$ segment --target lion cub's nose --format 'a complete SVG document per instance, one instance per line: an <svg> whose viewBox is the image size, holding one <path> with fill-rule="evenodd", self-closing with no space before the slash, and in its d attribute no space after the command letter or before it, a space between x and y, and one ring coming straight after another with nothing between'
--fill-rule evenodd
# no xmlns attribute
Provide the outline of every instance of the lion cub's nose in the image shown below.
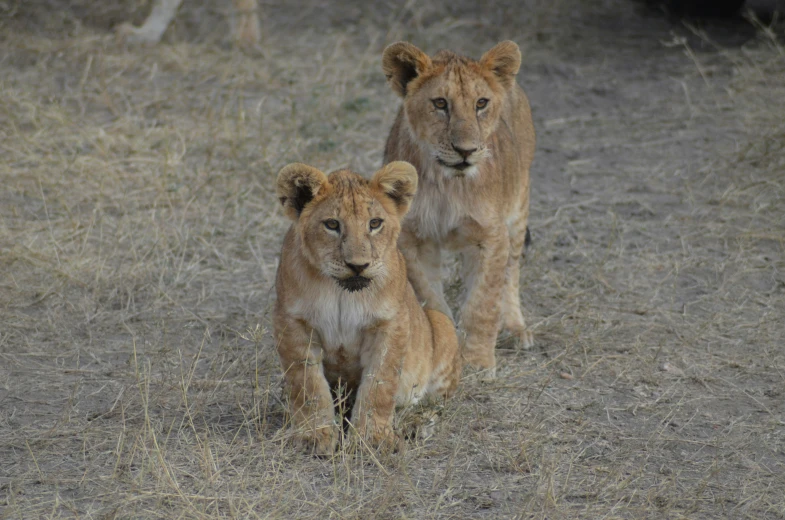
<svg viewBox="0 0 785 520"><path fill-rule="evenodd" d="M359 276L369 265L369 263L361 264L355 264L349 263L347 262L346 264L355 274Z"/></svg>
<svg viewBox="0 0 785 520"><path fill-rule="evenodd" d="M465 159L466 159L470 156L475 152L477 151L477 150L476 146L475 148L467 149L458 147L453 144L452 146L454 150L458 153Z"/></svg>

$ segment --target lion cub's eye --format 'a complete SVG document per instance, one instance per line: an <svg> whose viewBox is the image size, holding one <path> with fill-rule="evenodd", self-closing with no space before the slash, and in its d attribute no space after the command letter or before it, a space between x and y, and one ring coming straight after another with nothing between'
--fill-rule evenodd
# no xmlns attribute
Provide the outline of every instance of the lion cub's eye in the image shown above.
<svg viewBox="0 0 785 520"><path fill-rule="evenodd" d="M446 100L443 98L437 98L432 100L433 103L435 107L436 108L440 110L445 110L446 109L448 104Z"/></svg>
<svg viewBox="0 0 785 520"><path fill-rule="evenodd" d="M383 220L379 218L375 218L370 220L369 225L370 229L373 230L380 228L383 222Z"/></svg>
<svg viewBox="0 0 785 520"><path fill-rule="evenodd" d="M324 221L324 223L325 227L330 230L335 231L339 230L340 226L339 222L337 220L333 219L328 219Z"/></svg>
<svg viewBox="0 0 785 520"><path fill-rule="evenodd" d="M487 98L480 98L476 103L476 108L479 110L484 109L487 105L489 101Z"/></svg>

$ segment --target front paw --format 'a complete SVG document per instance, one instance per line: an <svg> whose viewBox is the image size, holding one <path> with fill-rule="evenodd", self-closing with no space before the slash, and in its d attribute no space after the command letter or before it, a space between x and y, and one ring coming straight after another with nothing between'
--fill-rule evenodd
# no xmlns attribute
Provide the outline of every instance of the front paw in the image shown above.
<svg viewBox="0 0 785 520"><path fill-rule="evenodd" d="M495 381L497 377L497 370L495 366L488 368L484 368L475 363L473 364L469 364L464 368L463 377L466 380L476 380L487 383Z"/></svg>
<svg viewBox="0 0 785 520"><path fill-rule="evenodd" d="M131 23L125 22L115 27L115 36L117 44L157 44L160 40L160 36L148 30L147 31L140 27L134 27Z"/></svg>
<svg viewBox="0 0 785 520"><path fill-rule="evenodd" d="M534 337L532 332L530 329L524 328L516 333L516 334L520 348L526 350L531 349L534 345Z"/></svg>
<svg viewBox="0 0 785 520"><path fill-rule="evenodd" d="M523 326L517 326L513 327L505 327L497 339L497 344L503 348L511 348L525 350L531 349L534 345L534 337L531 330Z"/></svg>
<svg viewBox="0 0 785 520"><path fill-rule="evenodd" d="M404 439L411 440L425 441L432 437L437 430L443 408L442 404L436 404L429 400L425 400L412 407L405 409L398 424Z"/></svg>
<svg viewBox="0 0 785 520"><path fill-rule="evenodd" d="M302 449L307 452L317 456L328 456L334 453L337 445L338 435L338 429L336 425L326 425L311 429L295 432L293 439L294 443Z"/></svg>
<svg viewBox="0 0 785 520"><path fill-rule="evenodd" d="M397 451L401 448L402 439L395 432L389 424L373 425L362 425L356 429L356 431L361 443L366 445L375 450L383 452L390 453Z"/></svg>
<svg viewBox="0 0 785 520"><path fill-rule="evenodd" d="M462 360L465 367L477 368L482 380L493 380L496 376L496 362L494 348L489 349L484 347L476 346L467 343L462 350Z"/></svg>

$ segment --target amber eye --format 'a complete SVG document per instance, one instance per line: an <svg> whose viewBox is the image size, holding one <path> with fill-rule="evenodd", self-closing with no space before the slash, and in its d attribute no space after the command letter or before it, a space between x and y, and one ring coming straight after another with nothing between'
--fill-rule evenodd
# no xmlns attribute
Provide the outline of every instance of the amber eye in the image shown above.
<svg viewBox="0 0 785 520"><path fill-rule="evenodd" d="M476 106L478 110L484 109L487 105L489 101L487 98L481 98L477 101Z"/></svg>
<svg viewBox="0 0 785 520"><path fill-rule="evenodd" d="M432 101L435 107L436 108L440 110L445 110L447 107L447 101L443 98L437 98L433 100Z"/></svg>
<svg viewBox="0 0 785 520"><path fill-rule="evenodd" d="M328 219L324 221L324 223L325 227L330 230L335 231L339 230L340 226L339 222L337 220L333 219Z"/></svg>
<svg viewBox="0 0 785 520"><path fill-rule="evenodd" d="M370 229L373 230L380 228L383 222L383 220L379 218L375 218L370 220L369 225Z"/></svg>

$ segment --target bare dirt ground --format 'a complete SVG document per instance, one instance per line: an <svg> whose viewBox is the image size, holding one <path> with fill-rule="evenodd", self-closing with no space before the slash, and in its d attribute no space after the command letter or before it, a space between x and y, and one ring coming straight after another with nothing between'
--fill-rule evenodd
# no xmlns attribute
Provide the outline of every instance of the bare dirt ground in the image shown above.
<svg viewBox="0 0 785 520"><path fill-rule="evenodd" d="M714 22L705 34L631 1L611 0L460 2L262 2L264 42L258 53L243 54L228 47L224 5L216 1L188 0L161 45L151 49L116 46L110 28L126 18L143 19L144 2L13 0L0 3L0 518L618 518L775 519L785 517L785 55L774 31L745 22ZM329 169L347 165L368 174L380 165L383 143L398 104L380 72L381 50L389 42L406 38L429 52L448 47L476 57L505 37L519 42L525 56L519 80L531 97L539 139L532 184L532 248L522 269L522 299L538 343L530 352L500 346L500 375L492 384L466 377L457 396L445 404L433 437L408 442L403 452L383 457L360 449L317 460L287 446L277 358L268 329L277 257L286 223L275 199L272 180L280 167L296 159ZM454 294L461 282L449 273Z"/></svg>

